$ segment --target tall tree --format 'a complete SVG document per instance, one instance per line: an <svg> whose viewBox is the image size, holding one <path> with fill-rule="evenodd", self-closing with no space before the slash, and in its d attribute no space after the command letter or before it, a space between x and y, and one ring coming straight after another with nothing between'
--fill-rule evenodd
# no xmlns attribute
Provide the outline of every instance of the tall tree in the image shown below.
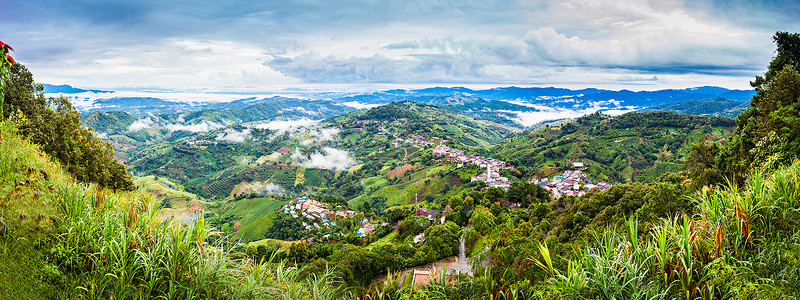
<svg viewBox="0 0 800 300"><path fill-rule="evenodd" d="M800 37L799 33L777 32L773 37L776 47L776 53L763 76L758 76L750 83L758 93L751 99L751 108L737 116L737 128L716 160L717 167L725 176L741 183L748 173L755 169L768 170L797 158L800 153L800 118L798 114L800 110L800 74Z"/></svg>
<svg viewBox="0 0 800 300"><path fill-rule="evenodd" d="M82 127L80 121L80 114L65 97L45 98L42 92L43 87L35 83L29 70L23 64L13 64L4 93L5 102L2 114L3 120L12 117L19 123L20 133L39 146L44 152L58 160L77 180L85 182L94 182L111 189L132 190L136 189L126 168L114 158L112 147L107 143L98 139L90 128Z"/></svg>

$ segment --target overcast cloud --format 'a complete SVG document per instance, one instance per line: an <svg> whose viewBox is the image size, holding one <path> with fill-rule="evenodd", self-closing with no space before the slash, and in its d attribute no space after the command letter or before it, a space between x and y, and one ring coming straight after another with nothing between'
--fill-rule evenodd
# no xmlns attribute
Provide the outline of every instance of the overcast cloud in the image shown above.
<svg viewBox="0 0 800 300"><path fill-rule="evenodd" d="M680 1L674 0L590 1L570 0L528 1L416 0L394 1L343 0L261 1L153 1L103 2L84 0L0 1L0 39L17 49L12 55L32 70L37 81L91 88L207 92L272 91L287 88L324 86L333 89L374 84L419 85L460 85L483 84L512 85L594 86L606 88L653 89L713 85L745 89L754 76L763 72L774 51L771 37L776 30L800 32L800 2L784 0L760 1Z"/></svg>

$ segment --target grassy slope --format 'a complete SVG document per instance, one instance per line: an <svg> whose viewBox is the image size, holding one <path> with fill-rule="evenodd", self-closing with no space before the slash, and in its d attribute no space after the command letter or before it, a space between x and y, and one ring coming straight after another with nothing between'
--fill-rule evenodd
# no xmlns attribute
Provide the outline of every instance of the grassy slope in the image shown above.
<svg viewBox="0 0 800 300"><path fill-rule="evenodd" d="M333 280L328 273L301 284L298 269L274 262L257 263L247 260L235 260L225 252L203 242L212 232L201 218L192 226L177 226L158 219L155 198L144 192L119 193L76 182L57 165L41 154L36 148L13 133L13 126L5 122L0 123L0 228L0 299L40 299L55 298L78 299L252 299L273 299L282 296L298 299L310 298L312 289L318 299L334 299L349 298L329 282Z"/></svg>
<svg viewBox="0 0 800 300"><path fill-rule="evenodd" d="M266 229L270 227L272 222L271 213L277 210L287 203L284 201L279 201L268 198L256 198L254 199L245 199L234 202L232 208L227 213L232 214L237 217L241 217L241 224L237 233L233 235L233 239L240 239L244 241L251 241L260 239L265 235Z"/></svg>
<svg viewBox="0 0 800 300"><path fill-rule="evenodd" d="M62 169L40 153L36 148L13 133L14 128L5 122L0 122L0 299L36 299L51 296L52 288L45 275L54 266L45 260L42 253L32 245L31 241L38 241L49 231L47 227L34 231L42 225L38 219L34 221L32 216L57 216L56 209L52 202L56 200L46 189L50 185L59 182L71 182L72 180Z"/></svg>

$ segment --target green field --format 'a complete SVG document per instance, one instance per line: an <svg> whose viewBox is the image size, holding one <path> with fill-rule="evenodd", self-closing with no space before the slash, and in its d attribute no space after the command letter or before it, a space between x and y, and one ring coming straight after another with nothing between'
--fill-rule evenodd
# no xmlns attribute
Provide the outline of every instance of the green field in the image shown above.
<svg viewBox="0 0 800 300"><path fill-rule="evenodd" d="M234 220L239 220L241 224L238 231L233 236L234 239L240 239L243 241L253 241L263 238L266 231L272 223L272 218L271 213L277 210L288 202L280 201L270 198L255 198L253 199L243 199L228 204L223 210L223 215L227 216L232 215Z"/></svg>

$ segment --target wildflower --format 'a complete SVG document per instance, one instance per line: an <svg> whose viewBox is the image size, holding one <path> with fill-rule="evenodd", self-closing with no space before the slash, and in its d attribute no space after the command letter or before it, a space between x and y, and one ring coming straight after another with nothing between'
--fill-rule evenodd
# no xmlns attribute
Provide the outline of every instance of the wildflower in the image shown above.
<svg viewBox="0 0 800 300"><path fill-rule="evenodd" d="M14 51L14 50L10 45L3 43L5 42L0 41L0 48L1 48L7 52L10 51Z"/></svg>
<svg viewBox="0 0 800 300"><path fill-rule="evenodd" d="M12 65L15 64L15 60L9 55L7 55L7 59L9 60Z"/></svg>

